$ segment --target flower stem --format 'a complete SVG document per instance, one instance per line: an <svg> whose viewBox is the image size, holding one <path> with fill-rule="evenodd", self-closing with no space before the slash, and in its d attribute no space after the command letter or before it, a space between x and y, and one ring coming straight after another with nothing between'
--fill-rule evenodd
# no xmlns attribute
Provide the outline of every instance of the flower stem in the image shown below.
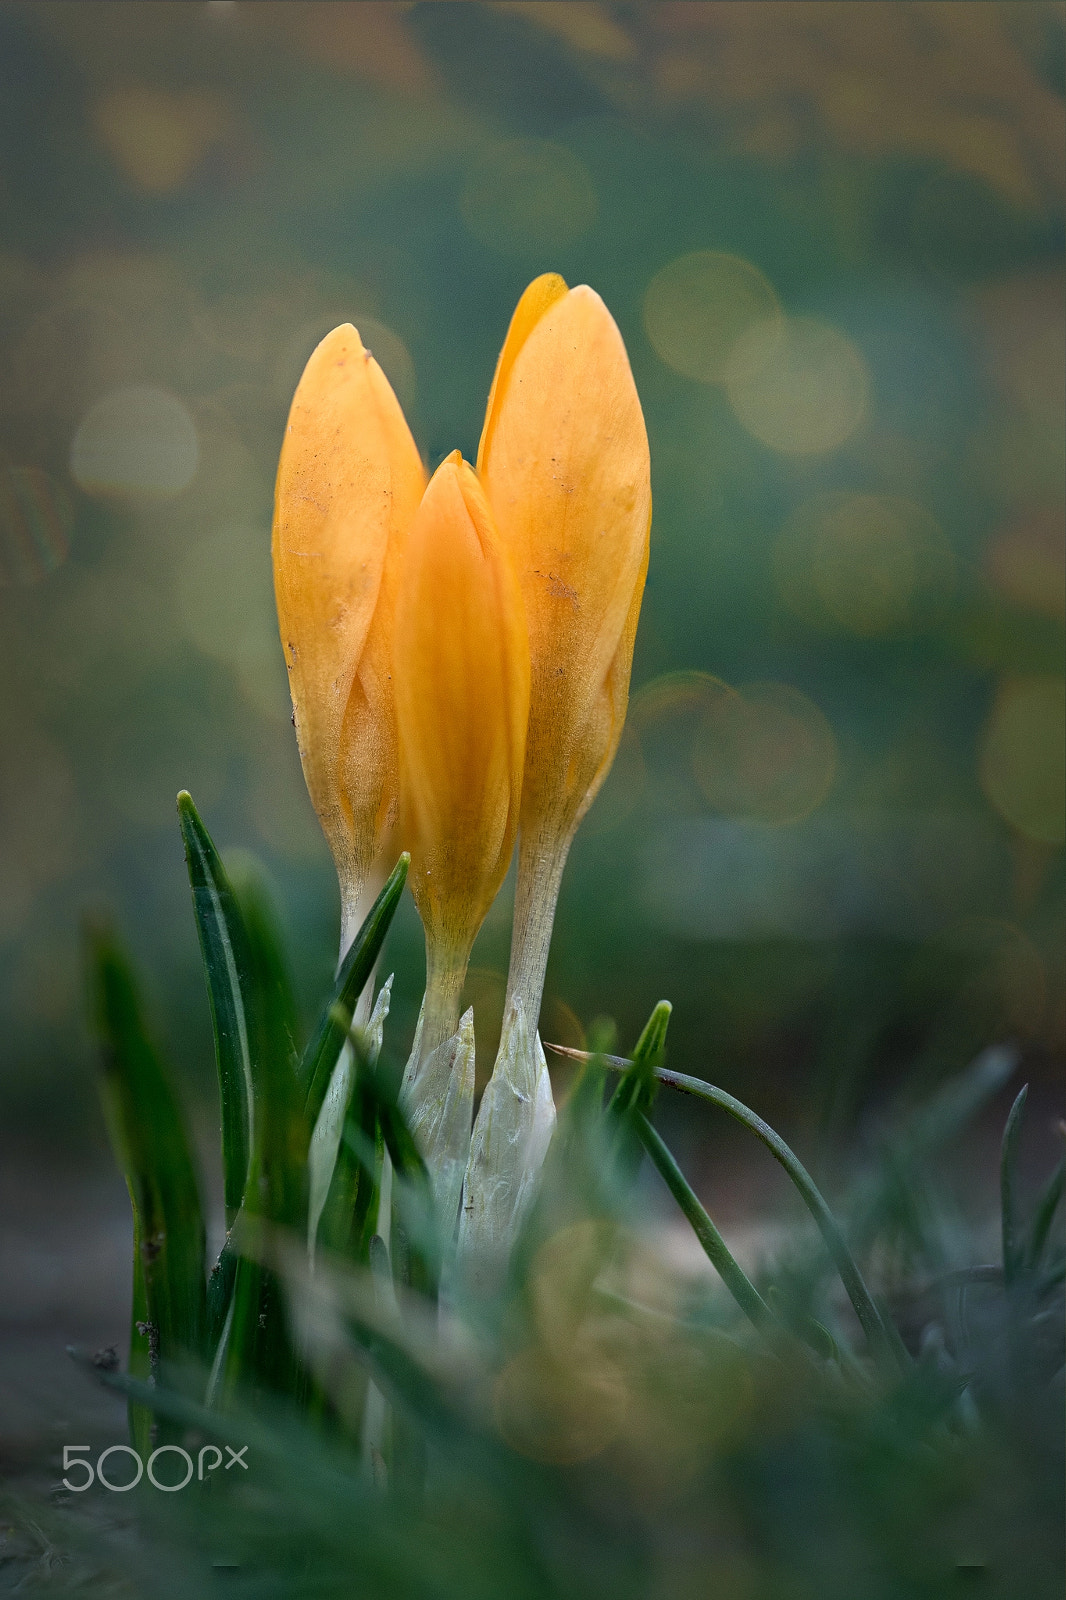
<svg viewBox="0 0 1066 1600"><path fill-rule="evenodd" d="M420 1064L441 1044L455 1033L458 1025L460 1000L469 958L469 949L459 950L438 941L430 942L427 936L427 965L425 999L419 1057Z"/></svg>
<svg viewBox="0 0 1066 1600"><path fill-rule="evenodd" d="M505 1015L513 997L520 998L531 1033L537 1029L555 913L563 873L574 831L564 836L555 828L543 827L532 838L522 835L520 842L512 941L505 1006Z"/></svg>

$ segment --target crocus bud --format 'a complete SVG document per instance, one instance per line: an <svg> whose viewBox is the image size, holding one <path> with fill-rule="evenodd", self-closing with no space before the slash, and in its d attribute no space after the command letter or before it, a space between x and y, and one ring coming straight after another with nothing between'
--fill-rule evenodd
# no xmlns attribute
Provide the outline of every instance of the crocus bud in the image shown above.
<svg viewBox="0 0 1066 1600"><path fill-rule="evenodd" d="M351 325L342 325L326 336L311 356L294 397L283 442L276 483L273 554L276 599L304 777L336 864L342 894L342 956L358 928L360 899L374 864L386 847L398 808L395 719L390 678L391 632L404 539L426 484L421 460L391 386Z"/></svg>
<svg viewBox="0 0 1066 1600"><path fill-rule="evenodd" d="M571 840L613 761L626 713L632 652L648 560L651 507L649 451L642 413L621 335L600 297L586 285L569 290L557 275L546 275L531 284L518 304L496 369L477 464L501 534L511 553L525 604L531 656L530 709L522 796L520 852L508 995L520 997L530 1030L536 1029L558 888Z"/></svg>
<svg viewBox="0 0 1066 1600"><path fill-rule="evenodd" d="M408 532L403 579L395 616L393 659L400 760L404 844L411 850L410 884L427 936L427 987L420 1049L423 1059L455 1031L460 993L472 943L508 869L518 823L529 696L529 653L521 593L477 476L456 451L440 465L428 486Z"/></svg>

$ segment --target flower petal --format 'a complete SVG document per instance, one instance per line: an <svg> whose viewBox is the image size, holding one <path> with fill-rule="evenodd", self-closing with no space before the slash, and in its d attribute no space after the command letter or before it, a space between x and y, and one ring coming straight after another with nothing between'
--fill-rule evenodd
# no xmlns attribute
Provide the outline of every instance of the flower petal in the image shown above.
<svg viewBox="0 0 1066 1600"><path fill-rule="evenodd" d="M569 292L565 281L559 274L550 273L539 276L527 287L516 306L497 364L489 396L477 460L477 472L481 473L502 402L507 390L515 360L533 329L550 307Z"/></svg>
<svg viewBox="0 0 1066 1600"><path fill-rule="evenodd" d="M293 399L279 462L273 535L275 593L305 780L345 886L357 894L377 848L382 795L389 768L387 752L394 739L392 709L381 686L388 676L364 660L374 627L389 631L388 619L379 615L389 547L400 544L426 482L421 461L393 390L352 326L342 325L326 336L311 356ZM362 683L353 697L362 665Z"/></svg>
<svg viewBox="0 0 1066 1600"><path fill-rule="evenodd" d="M430 942L455 951L467 950L507 871L517 828L529 693L528 645L520 590L476 475L457 452L437 468L408 534L403 582L397 606L393 656L406 837L412 851L411 884Z"/></svg>
<svg viewBox="0 0 1066 1600"><path fill-rule="evenodd" d="M522 823L550 812L569 828L593 798L588 785L603 778L616 744L627 693L633 629L646 569L651 506L648 444L641 410L621 335L601 299L585 285L550 300L518 343L522 331L508 337L483 442L483 482L500 531L512 553L525 600L532 661L531 698ZM600 703L612 676L611 715Z"/></svg>

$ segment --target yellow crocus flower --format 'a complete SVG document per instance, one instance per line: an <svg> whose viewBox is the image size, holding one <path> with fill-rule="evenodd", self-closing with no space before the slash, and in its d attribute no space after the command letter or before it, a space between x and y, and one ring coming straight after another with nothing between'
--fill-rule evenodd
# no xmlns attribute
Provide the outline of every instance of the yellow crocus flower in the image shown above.
<svg viewBox="0 0 1066 1600"><path fill-rule="evenodd" d="M415 1117L431 1105L441 1145L425 1151L432 1167L455 1168L471 1122L473 1067L456 1031L460 993L473 940L504 878L518 831L521 840L508 995L500 1053L480 1111L465 1179L460 1247L473 1260L505 1249L532 1191L554 1121L554 1106L536 1028L555 904L570 842L614 758L625 714L633 644L647 564L650 508L648 445L639 402L619 331L597 294L547 274L529 286L515 311L491 390L476 472L454 452L428 482L395 395L352 327L337 328L314 352L295 395L279 466L274 534L275 584L304 774L339 870L344 920L342 949L354 934L367 878L388 842L411 848L410 882L427 934L427 987L419 1039L403 1083ZM451 1080L460 1055L465 1063L461 1095Z"/></svg>
<svg viewBox="0 0 1066 1600"><path fill-rule="evenodd" d="M521 592L481 484L457 451L443 462L430 481L408 533L403 581L396 611L393 656L399 739L404 842L412 856L409 880L424 925L427 945L427 987L420 1052L424 1058L455 1031L460 993L472 943L508 869L518 825L530 682L529 650Z"/></svg>
<svg viewBox="0 0 1066 1600"><path fill-rule="evenodd" d="M359 926L361 897L375 864L387 846L398 809L396 737L391 678L392 623L405 537L426 486L422 462L392 388L353 326L343 325L330 332L312 354L293 399L278 466L272 546L277 607L302 764L308 789L336 863L342 894L342 956Z"/></svg>
<svg viewBox="0 0 1066 1600"><path fill-rule="evenodd" d="M648 560L651 507L649 450L643 416L621 334L599 296L585 285L569 290L562 278L550 273L532 282L517 306L497 367L479 451L478 469L502 536L511 550L525 603L531 654L531 697L523 788L519 862L508 996L520 998L529 1027L535 1031L559 883L573 836L612 763L625 719L633 647Z"/></svg>

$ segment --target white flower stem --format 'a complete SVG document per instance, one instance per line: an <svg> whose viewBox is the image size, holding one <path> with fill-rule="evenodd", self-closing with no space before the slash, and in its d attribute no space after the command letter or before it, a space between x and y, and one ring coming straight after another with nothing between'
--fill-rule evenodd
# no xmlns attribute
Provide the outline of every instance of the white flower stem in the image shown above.
<svg viewBox="0 0 1066 1600"><path fill-rule="evenodd" d="M530 1032L537 1031L554 919L562 878L574 831L562 832L550 820L534 833L521 835L511 950L505 1006L505 1015L514 999L519 998Z"/></svg>

